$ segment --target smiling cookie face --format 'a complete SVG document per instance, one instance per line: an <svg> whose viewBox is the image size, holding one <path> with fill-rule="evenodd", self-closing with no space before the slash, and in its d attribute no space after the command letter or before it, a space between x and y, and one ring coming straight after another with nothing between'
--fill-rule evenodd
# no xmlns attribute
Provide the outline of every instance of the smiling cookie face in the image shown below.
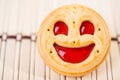
<svg viewBox="0 0 120 80"><path fill-rule="evenodd" d="M57 9L48 15L40 27L37 37L37 42L40 54L47 65L55 71L65 75L74 76L80 76L92 71L93 70L104 60L109 50L110 46L110 37L108 29L106 24L100 15L94 11L86 7L79 5L68 5Z"/></svg>

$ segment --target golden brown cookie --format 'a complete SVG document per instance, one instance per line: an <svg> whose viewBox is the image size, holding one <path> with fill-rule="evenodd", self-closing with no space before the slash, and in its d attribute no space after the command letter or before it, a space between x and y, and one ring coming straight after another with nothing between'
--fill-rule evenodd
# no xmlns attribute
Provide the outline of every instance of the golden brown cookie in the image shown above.
<svg viewBox="0 0 120 80"><path fill-rule="evenodd" d="M40 54L46 64L55 71L61 74L67 75L70 76L81 76L92 71L97 68L97 66L101 64L104 60L109 51L110 47L110 43L111 41L109 31L107 26L105 22L101 16L98 13L91 9L87 7L75 4L73 5L67 5L59 8L50 13L44 20L41 25L37 35L37 43L39 51Z"/></svg>

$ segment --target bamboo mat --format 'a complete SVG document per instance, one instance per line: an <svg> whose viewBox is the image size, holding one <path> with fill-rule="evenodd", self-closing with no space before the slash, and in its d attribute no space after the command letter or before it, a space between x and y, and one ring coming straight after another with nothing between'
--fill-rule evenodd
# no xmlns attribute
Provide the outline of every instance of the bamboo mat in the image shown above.
<svg viewBox="0 0 120 80"><path fill-rule="evenodd" d="M113 1L107 0L101 0L97 1L93 0L54 0L7 0L0 0L0 80L120 80L120 21L120 14L119 16L120 10L120 1L118 0ZM101 14L106 21L109 27L112 39L110 52L106 59L96 70L91 73L81 77L74 77L64 76L57 73L52 70L47 66L44 63L39 55L36 44L36 31L38 30L39 26L46 15L54 9L65 4L70 4L72 3L76 3L80 4L85 5L94 9Z"/></svg>

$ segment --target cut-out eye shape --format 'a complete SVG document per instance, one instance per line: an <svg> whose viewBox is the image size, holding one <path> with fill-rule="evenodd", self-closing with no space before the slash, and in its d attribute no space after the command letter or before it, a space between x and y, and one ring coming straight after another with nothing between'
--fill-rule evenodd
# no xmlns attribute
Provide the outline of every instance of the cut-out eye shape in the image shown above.
<svg viewBox="0 0 120 80"><path fill-rule="evenodd" d="M89 34L93 35L94 33L94 25L89 21L86 21L82 22L82 23L80 27L80 33L81 35L85 34Z"/></svg>
<svg viewBox="0 0 120 80"><path fill-rule="evenodd" d="M63 22L61 21L59 21L55 23L54 28L53 30L55 35L61 34L68 35L68 29L67 25Z"/></svg>

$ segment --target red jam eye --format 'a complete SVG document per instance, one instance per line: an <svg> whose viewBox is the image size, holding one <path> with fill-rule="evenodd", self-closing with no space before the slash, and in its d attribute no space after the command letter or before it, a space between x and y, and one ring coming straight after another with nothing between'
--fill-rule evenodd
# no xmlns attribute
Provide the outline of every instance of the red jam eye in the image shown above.
<svg viewBox="0 0 120 80"><path fill-rule="evenodd" d="M68 35L68 29L67 25L63 22L61 21L57 21L59 22L56 22L54 26L54 30L53 30L55 35L61 34Z"/></svg>
<svg viewBox="0 0 120 80"><path fill-rule="evenodd" d="M80 33L81 35L85 34L89 34L93 35L94 33L94 25L89 21L86 21L82 22L82 23L80 27Z"/></svg>

